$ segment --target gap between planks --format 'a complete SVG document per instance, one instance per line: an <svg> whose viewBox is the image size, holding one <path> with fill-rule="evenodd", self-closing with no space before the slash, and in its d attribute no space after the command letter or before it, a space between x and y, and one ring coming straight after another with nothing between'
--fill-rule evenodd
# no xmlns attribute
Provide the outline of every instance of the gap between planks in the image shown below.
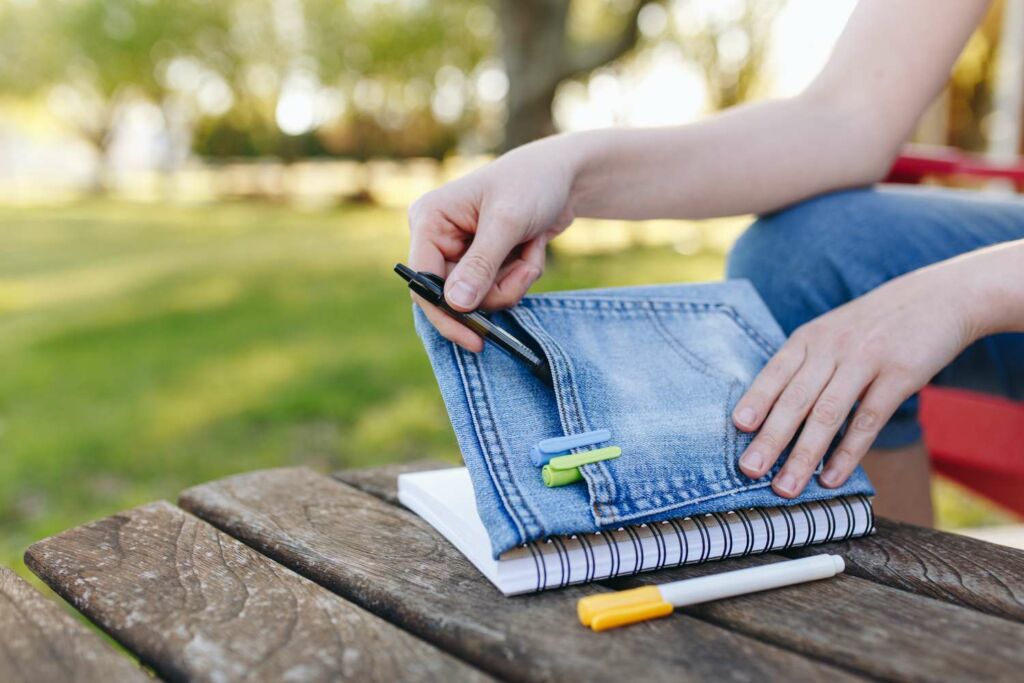
<svg viewBox="0 0 1024 683"><path fill-rule="evenodd" d="M42 595L8 568L0 566L0 681L7 683L42 683L74 680L83 683L104 683L111 681L141 683L153 680L131 661L113 648L98 635L77 621L58 604Z"/></svg>
<svg viewBox="0 0 1024 683"><path fill-rule="evenodd" d="M846 562L846 573L890 587L952 603L988 614L1024 623L1024 550L1000 546L964 536L877 518L877 533L869 537L792 549L778 554L793 558L825 553L841 554ZM396 477L402 473L453 466L441 461L421 461L378 468L342 471L332 474L335 478L398 506Z"/></svg>
<svg viewBox="0 0 1024 683"><path fill-rule="evenodd" d="M821 582L687 608L689 614L845 668L858 661L854 668L874 676L910 678L921 676L938 678L1009 677L1024 661L1024 649L1020 648L1024 626L973 611L974 603L987 606L1000 617L1019 606L1011 582L1021 582L1021 574L1005 564L992 568L991 558L1022 553L961 537L882 520L880 534L896 537L879 541L878 536L812 547L786 555L795 556L832 552L861 563L861 571ZM603 582L614 589L653 584L786 559L773 554L686 567ZM337 472L335 478L361 488L397 506L397 474L445 465L434 463L418 463L408 470L398 467ZM897 572L890 547L904 547L899 559L908 563L908 571ZM923 570L911 549L929 546L929 563ZM957 551L945 556L935 546L936 540L949 542ZM893 573L905 576L903 581L892 587L882 580ZM975 549L971 561L963 561L963 547ZM945 639L946 651L933 653L933 645ZM951 587L960 587L959 600L948 599ZM939 586L917 587L934 575ZM978 594L964 589L967 582ZM867 548L860 547L866 541L873 541ZM887 562L879 563L880 551ZM865 566L876 572L869 576Z"/></svg>
<svg viewBox="0 0 1024 683"><path fill-rule="evenodd" d="M686 615L642 624L614 633L597 634L579 626L574 612L577 598L607 589L597 585L573 587L540 595L505 598L459 553L422 520L407 511L304 468L252 472L185 490L179 499L182 506L298 572L467 661L502 678L527 681L559 680L623 681L642 674L645 680L667 681L721 679L853 680L854 674Z"/></svg>
<svg viewBox="0 0 1024 683"><path fill-rule="evenodd" d="M439 650L322 588L167 502L157 502L120 513L38 542L26 551L26 564L53 589L165 679L173 681L384 680L446 681L454 679L476 681L487 677Z"/></svg>

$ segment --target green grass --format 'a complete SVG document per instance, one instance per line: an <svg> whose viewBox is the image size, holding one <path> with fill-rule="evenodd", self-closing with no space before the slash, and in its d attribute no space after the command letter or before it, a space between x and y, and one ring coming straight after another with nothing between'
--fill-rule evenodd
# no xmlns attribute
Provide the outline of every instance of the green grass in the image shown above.
<svg viewBox="0 0 1024 683"><path fill-rule="evenodd" d="M402 211L357 206L308 214L264 203L188 207L92 202L67 206L29 209L0 208L0 551L0 562L24 572L20 554L34 540L125 508L162 498L172 500L186 486L234 473L260 468L304 464L323 470L429 457L457 460L457 450L426 358L412 329L409 300L390 266L406 257L406 229ZM558 253L539 288L550 289L716 279L724 268L722 252L706 246L687 257L666 248L631 249L610 255L586 256Z"/></svg>
<svg viewBox="0 0 1024 683"><path fill-rule="evenodd" d="M409 299L390 267L407 253L404 213L380 208L346 208L309 214L264 204L228 204L191 208L98 202L59 207L0 210L0 462L0 563L20 567L21 553L34 540L128 507L161 498L172 500L188 485L256 468L305 464L324 470L427 457L457 459L455 444L426 358L412 329ZM722 255L708 252L684 258L665 248L598 257L559 256L542 284L548 289L720 277Z"/></svg>

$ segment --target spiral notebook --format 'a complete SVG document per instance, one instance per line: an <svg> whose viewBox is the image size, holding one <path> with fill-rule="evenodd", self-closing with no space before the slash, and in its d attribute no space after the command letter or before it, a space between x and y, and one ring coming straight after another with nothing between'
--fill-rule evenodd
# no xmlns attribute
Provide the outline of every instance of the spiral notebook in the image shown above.
<svg viewBox="0 0 1024 683"><path fill-rule="evenodd" d="M755 508L625 527L609 531L554 537L509 550L496 560L491 557L489 537L478 514L468 469L460 467L399 475L398 481L399 501L437 529L505 595L522 594L686 564L698 563L867 535L875 531L870 499L861 495L769 508Z"/></svg>

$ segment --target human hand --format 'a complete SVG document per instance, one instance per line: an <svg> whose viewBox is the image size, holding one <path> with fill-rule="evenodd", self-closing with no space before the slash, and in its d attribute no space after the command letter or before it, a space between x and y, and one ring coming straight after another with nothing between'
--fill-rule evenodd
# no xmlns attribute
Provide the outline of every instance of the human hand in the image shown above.
<svg viewBox="0 0 1024 683"><path fill-rule="evenodd" d="M967 292L971 274L967 262L950 261L904 275L798 328L763 369L732 412L735 425L745 432L760 430L739 460L741 472L754 479L764 476L800 429L800 434L786 462L772 483L775 493L791 499L802 493L813 472L856 402L860 402L843 438L819 478L820 484L833 489L845 482L900 404L928 382L979 335L972 317L977 300Z"/></svg>
<svg viewBox="0 0 1024 683"><path fill-rule="evenodd" d="M469 311L481 306L488 309L509 307L517 303L543 272L547 242L570 224L574 218L568 203L574 177L566 154L560 147L559 138L548 138L514 150L481 169L426 194L413 204L409 212L411 239L410 264L413 269L427 271L446 277L445 298L452 307L461 311ZM423 304L423 310L442 335L470 351L481 351L483 344L481 338L434 306Z"/></svg>

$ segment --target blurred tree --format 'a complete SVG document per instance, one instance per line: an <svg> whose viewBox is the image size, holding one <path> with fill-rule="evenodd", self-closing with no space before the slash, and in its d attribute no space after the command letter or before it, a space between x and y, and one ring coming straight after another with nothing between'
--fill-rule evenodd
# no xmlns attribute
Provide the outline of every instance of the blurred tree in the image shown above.
<svg viewBox="0 0 1024 683"><path fill-rule="evenodd" d="M782 0L676 0L673 37L683 49L685 55L701 69L706 84L710 108L717 110L727 108L748 100L755 92L770 42L775 17L782 5Z"/></svg>
<svg viewBox="0 0 1024 683"><path fill-rule="evenodd" d="M228 27L221 3L194 0L38 0L6 6L13 24L21 26L10 42L4 41L0 62L15 65L14 69L0 68L0 86L25 94L44 91L59 114L96 148L100 161L95 179L96 189L103 189L106 179L108 152L115 126L127 103L143 101L156 104L164 117L167 131L180 131L183 108L173 83L175 68L179 73L178 81L191 77L204 79L204 86L217 85L215 66L222 66L224 56L220 49ZM168 154L173 156L173 145L167 145Z"/></svg>
<svg viewBox="0 0 1024 683"><path fill-rule="evenodd" d="M607 5L609 14L619 14L609 22L613 26L597 37L585 41L571 34L569 18L574 4L572 0L499 0L502 30L502 55L509 82L506 110L507 114L503 147L509 149L555 132L552 105L557 87L567 79L584 75L621 57L636 45L639 35L636 19L647 1L609 2L602 0L601 5Z"/></svg>
<svg viewBox="0 0 1024 683"><path fill-rule="evenodd" d="M321 153L363 159L380 155L443 156L458 146L467 151L508 148L554 132L552 101L559 85L568 79L581 78L631 52L641 38L637 20L646 9L657 9L663 25L673 25L656 37L677 40L685 54L704 71L712 106L725 107L749 97L780 0L446 0L442 2L386 0L0 0L0 85L6 92L41 94L91 142L104 160L123 112L134 104L156 105L166 128L167 169L190 147L202 155L217 157L276 155L286 160Z"/></svg>

